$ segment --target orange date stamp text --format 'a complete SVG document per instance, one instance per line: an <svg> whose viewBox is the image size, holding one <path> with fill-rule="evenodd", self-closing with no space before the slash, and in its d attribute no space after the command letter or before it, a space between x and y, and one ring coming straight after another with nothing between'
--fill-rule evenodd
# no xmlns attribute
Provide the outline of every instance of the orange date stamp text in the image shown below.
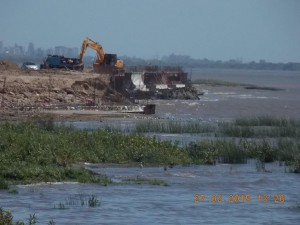
<svg viewBox="0 0 300 225"><path fill-rule="evenodd" d="M276 203L284 203L285 201L285 195L283 194L273 194L269 195L264 193L262 194L253 195L249 194L229 194L225 195L221 194L212 194L208 195L202 194L195 194L194 197L194 203L203 203L207 202L214 203L249 203L255 201L261 203L271 203L269 202Z"/></svg>

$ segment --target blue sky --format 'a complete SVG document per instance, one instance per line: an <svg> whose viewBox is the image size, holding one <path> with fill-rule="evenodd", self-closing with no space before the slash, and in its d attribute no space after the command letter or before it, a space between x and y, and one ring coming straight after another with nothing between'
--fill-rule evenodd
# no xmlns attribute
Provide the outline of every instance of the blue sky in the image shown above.
<svg viewBox="0 0 300 225"><path fill-rule="evenodd" d="M125 55L146 58L159 58L173 53L188 55L194 58L205 58L216 60L240 59L245 62L263 59L274 62L300 62L300 0L294 0L45 0L41 1L33 0L1 0L0 17L0 40L6 45L13 45L17 43L27 47L29 42L33 42L36 47L48 48L61 45L80 48L83 38L87 36L101 43L106 53L116 53L120 56Z"/></svg>

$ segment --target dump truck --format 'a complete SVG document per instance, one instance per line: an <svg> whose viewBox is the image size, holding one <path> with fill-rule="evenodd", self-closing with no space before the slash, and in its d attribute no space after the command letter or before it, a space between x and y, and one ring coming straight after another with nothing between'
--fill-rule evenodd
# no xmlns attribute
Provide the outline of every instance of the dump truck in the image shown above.
<svg viewBox="0 0 300 225"><path fill-rule="evenodd" d="M43 64L40 65L40 69L50 69L54 68L61 69L78 70L82 71L84 67L83 62L82 64L78 58L68 58L63 56L55 55L48 55Z"/></svg>

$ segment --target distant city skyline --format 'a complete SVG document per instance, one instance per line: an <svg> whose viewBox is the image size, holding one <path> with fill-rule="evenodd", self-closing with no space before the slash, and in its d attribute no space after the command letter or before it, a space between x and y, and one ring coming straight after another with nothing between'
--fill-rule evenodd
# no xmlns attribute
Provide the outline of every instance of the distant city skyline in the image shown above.
<svg viewBox="0 0 300 225"><path fill-rule="evenodd" d="M34 42L36 47L47 49L54 46L81 47L83 39L86 36L100 43L106 53L114 53L120 56L138 57L147 59L152 58L160 58L171 54L186 55L199 59L221 60L240 59L246 62L264 60L272 62L300 62L300 31L299 27L300 15L300 0L170 0L90 0L80 1L58 0L45 0L41 1L31 0L2 0L0 10L0 26L1 34L0 38L7 46L13 46L15 42L22 46L27 46L29 42ZM87 54L94 55L94 51L88 49Z"/></svg>
<svg viewBox="0 0 300 225"><path fill-rule="evenodd" d="M10 57L19 56L33 57L42 59L48 55L62 55L66 57L78 58L80 53L80 49L76 47L56 46L45 49L39 47L35 47L35 44L32 42L28 43L27 47L20 45L16 43L12 46L6 46L3 41L0 40L0 58L5 58L6 55ZM256 60L252 60L247 62L240 58L231 59L227 60L202 58L194 58L189 55L184 55L176 54L172 53L172 54L161 56L163 57L156 57L148 58L145 60L164 60L165 57L172 57L172 55L176 55L180 57L181 56L197 60L208 60L217 62L220 61L229 62L231 61L235 63L246 63L255 62L259 63L264 62L274 63L274 62L263 59ZM85 54L85 56L90 57L96 57L96 52L90 51ZM133 58L141 59L145 59L141 57L134 57ZM300 62L294 62L290 61L293 63L299 64ZM127 57L125 54L121 57ZM275 62L278 63L283 63L283 62ZM290 62L284 62L289 64Z"/></svg>
<svg viewBox="0 0 300 225"><path fill-rule="evenodd" d="M56 46L45 49L44 49L40 47L35 47L34 43L32 42L28 43L27 47L20 45L16 43L12 46L7 46L0 39L0 54L5 56L5 54L7 54L11 56L24 56L39 57L43 57L49 54L59 55L63 55L67 57L78 57L79 55L79 49L80 48L76 47Z"/></svg>

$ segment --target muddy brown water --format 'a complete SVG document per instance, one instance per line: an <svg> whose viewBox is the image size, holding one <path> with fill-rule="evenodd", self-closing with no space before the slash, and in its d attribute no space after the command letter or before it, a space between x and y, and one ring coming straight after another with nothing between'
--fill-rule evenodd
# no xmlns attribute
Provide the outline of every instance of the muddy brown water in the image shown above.
<svg viewBox="0 0 300 225"><path fill-rule="evenodd" d="M38 224L46 224L52 219L58 224L300 224L300 198L299 194L300 180L299 174L289 173L289 168L277 162L266 164L266 172L258 170L257 163L252 159L246 164L231 165L225 164L218 164L214 166L177 166L166 170L162 167L148 167L140 168L138 164L130 167L122 166L103 166L86 164L86 167L110 177L115 183L106 187L92 184L65 183L30 185L19 185L15 187L19 193L14 195L0 190L0 207L11 210L16 219L24 219L34 212L38 218ZM192 78L217 79L273 87L284 88L280 91L248 90L241 87L199 87L206 92L198 101L179 100L163 101L154 101L157 105L157 117L162 118L209 121L230 120L240 116L248 116L266 114L281 116L286 116L299 119L300 105L300 72L264 71L228 71L202 70L193 72ZM170 186L162 186L143 184L122 184L128 178L158 179L167 182ZM80 198L86 202L90 195L96 196L102 204L98 207L92 208L80 204ZM92 122L73 122L74 126L80 128L92 128L103 127L103 122L96 121ZM126 129L132 125L132 121L118 121L117 124ZM171 139L187 139L183 136L163 134Z"/></svg>
<svg viewBox="0 0 300 225"><path fill-rule="evenodd" d="M281 117L287 117L300 119L300 72L282 71L260 71L238 70L212 70L214 69L198 70L193 69L192 72L192 80L203 79L208 79L255 85L262 87L274 87L283 90L270 91L272 90L246 89L240 86L233 87L198 85L199 90L204 91L205 95L201 96L199 101L178 100L164 101L156 101L157 115L163 117L208 120L231 120L238 117L245 117L261 115L271 115Z"/></svg>

